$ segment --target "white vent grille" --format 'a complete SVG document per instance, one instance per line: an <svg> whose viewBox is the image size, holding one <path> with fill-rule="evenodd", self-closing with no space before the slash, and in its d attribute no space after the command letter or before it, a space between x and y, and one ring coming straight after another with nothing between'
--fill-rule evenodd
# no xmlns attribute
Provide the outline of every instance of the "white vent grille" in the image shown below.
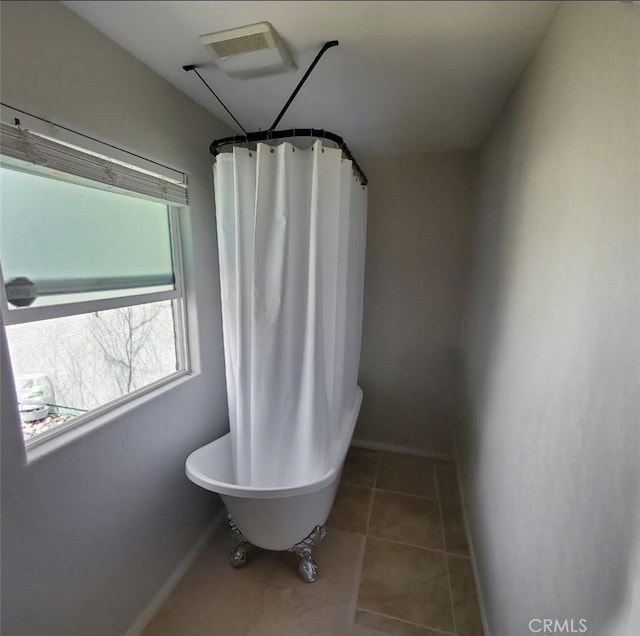
<svg viewBox="0 0 640 636"><path fill-rule="evenodd" d="M296 65L279 35L267 21L255 24L226 30L200 36L200 41L207 49L219 67L231 77L256 77L295 69Z"/></svg>
<svg viewBox="0 0 640 636"><path fill-rule="evenodd" d="M268 33L256 33L254 34L237 37L218 42L213 42L208 45L218 57L224 58L233 55L237 55L266 49L275 47L273 40Z"/></svg>

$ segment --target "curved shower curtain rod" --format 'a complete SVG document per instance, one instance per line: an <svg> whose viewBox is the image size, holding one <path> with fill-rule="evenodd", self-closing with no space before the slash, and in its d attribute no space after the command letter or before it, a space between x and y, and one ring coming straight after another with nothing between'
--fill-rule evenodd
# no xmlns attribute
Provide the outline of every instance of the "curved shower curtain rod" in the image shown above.
<svg viewBox="0 0 640 636"><path fill-rule="evenodd" d="M222 146L256 142L295 137L312 137L329 140L336 143L346 158L351 161L355 171L359 176L363 186L367 185L368 179L352 154L343 138L336 134L322 129L306 128L300 128L281 130L275 130L275 128L320 59L328 49L340 45L336 39L325 43L314 59L276 118L268 130L262 131L247 132L237 119L198 72L195 64L183 66L184 71L194 71L198 77L242 130L244 134L214 140L210 146L210 152L214 157L219 153Z"/></svg>
<svg viewBox="0 0 640 636"><path fill-rule="evenodd" d="M234 145L288 138L299 137L311 137L329 140L337 144L345 157L352 162L353 168L359 177L362 185L366 186L368 182L367 177L355 159L342 137L332 132L321 129L307 128L297 128L293 129L260 131L254 132L249 132L243 135L238 135L214 140L210 146L210 152L215 158L220 152L221 147L229 145Z"/></svg>

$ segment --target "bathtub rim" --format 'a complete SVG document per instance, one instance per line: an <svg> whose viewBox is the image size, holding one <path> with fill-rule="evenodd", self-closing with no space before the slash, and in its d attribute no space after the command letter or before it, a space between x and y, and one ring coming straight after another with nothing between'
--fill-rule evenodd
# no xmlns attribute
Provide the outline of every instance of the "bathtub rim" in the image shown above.
<svg viewBox="0 0 640 636"><path fill-rule="evenodd" d="M196 465L204 459L209 459L217 453L220 445L228 445L231 454L231 440L229 432L192 452L188 457L185 464L185 471L188 478L194 483L203 488L222 495L240 498L270 499L292 497L315 492L321 490L338 478L338 474L341 470L352 438L363 397L362 389L358 385L354 404L351 411L349 424L343 433L340 453L335 464L318 480L294 486L280 487L257 487L243 486L214 479Z"/></svg>

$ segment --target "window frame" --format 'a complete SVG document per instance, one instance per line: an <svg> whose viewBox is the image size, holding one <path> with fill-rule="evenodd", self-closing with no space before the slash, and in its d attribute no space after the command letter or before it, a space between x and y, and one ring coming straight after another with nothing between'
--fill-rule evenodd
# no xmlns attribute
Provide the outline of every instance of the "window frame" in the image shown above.
<svg viewBox="0 0 640 636"><path fill-rule="evenodd" d="M169 224L169 231L174 279L174 289L169 290L128 295L31 307L9 308L1 261L0 266L0 314L4 328L19 324L23 324L163 301L170 301L172 307L176 360L176 371L138 389L90 410L27 440L23 439L28 462L113 419L114 412L127 408L132 408L185 379L193 373L188 326L189 322L184 279L183 242L180 218L184 208L172 202L142 195L142 197L166 205ZM30 171L24 164L16 166L11 158L0 153L0 165L7 169L17 169L45 178L51 178L36 164L37 170ZM89 180L65 173L64 180L81 186L114 191L98 182L92 185ZM17 394L14 387L13 398L17 408ZM120 189L124 192L134 192Z"/></svg>

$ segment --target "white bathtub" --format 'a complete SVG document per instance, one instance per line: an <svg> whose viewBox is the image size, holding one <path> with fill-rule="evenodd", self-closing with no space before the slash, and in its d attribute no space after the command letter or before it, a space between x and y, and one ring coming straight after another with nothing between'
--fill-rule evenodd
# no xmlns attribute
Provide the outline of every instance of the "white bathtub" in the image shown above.
<svg viewBox="0 0 640 636"><path fill-rule="evenodd" d="M293 487L275 488L247 487L234 484L230 433L210 443L191 453L186 462L186 474L195 484L219 494L242 534L252 545L271 550L288 550L306 538L318 526L324 526L332 507L344 461L351 439L362 401L362 391L358 386L355 403L342 427L342 434L333 465L321 479Z"/></svg>

